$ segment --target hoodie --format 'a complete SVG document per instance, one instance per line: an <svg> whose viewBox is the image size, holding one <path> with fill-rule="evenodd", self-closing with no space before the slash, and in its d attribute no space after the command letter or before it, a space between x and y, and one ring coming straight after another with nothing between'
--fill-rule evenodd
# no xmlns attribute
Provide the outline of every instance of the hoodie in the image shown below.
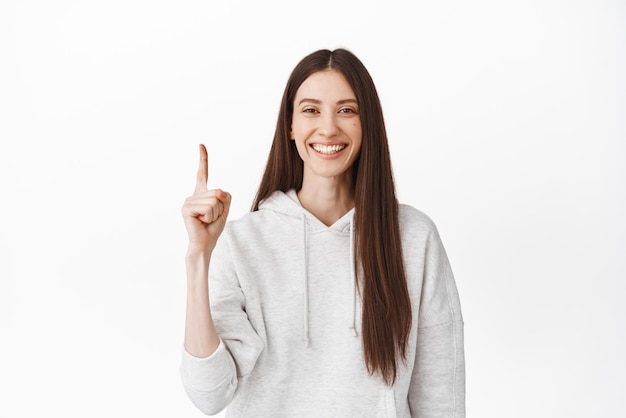
<svg viewBox="0 0 626 418"><path fill-rule="evenodd" d="M406 363L401 363L395 384L387 387L378 375L370 375L365 365L361 336L361 307L353 261L353 209L328 227L300 205L294 190L285 193L278 190L262 202L258 211L251 212L236 220L229 220L212 255L209 270L209 294L213 319L220 338L219 348L208 358L196 358L183 350L180 371L184 388L192 402L205 414L214 415L226 408L226 417L465 417L465 380L463 324L458 293L448 259L435 225L427 215L408 205L400 204L399 215L404 261L413 316Z"/></svg>

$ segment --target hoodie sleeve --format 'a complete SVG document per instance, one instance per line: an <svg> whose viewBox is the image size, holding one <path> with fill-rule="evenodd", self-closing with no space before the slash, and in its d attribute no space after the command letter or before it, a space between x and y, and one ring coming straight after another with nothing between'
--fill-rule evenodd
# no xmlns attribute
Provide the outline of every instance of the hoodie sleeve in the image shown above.
<svg viewBox="0 0 626 418"><path fill-rule="evenodd" d="M252 326L245 311L245 297L239 284L228 246L225 232L220 239L212 255L209 273L209 292L212 317L220 338L220 346L211 356L204 358L193 357L183 349L180 371L183 385L187 394L196 407L208 415L215 415L228 406L236 392L241 381L252 371L263 348L263 343Z"/></svg>
<svg viewBox="0 0 626 418"><path fill-rule="evenodd" d="M426 242L424 257L424 273L422 285L416 348L416 356L409 394L409 402L412 415L421 418L465 418L465 375L463 321L459 297L451 268L437 229L433 223L429 222L430 226Z"/></svg>

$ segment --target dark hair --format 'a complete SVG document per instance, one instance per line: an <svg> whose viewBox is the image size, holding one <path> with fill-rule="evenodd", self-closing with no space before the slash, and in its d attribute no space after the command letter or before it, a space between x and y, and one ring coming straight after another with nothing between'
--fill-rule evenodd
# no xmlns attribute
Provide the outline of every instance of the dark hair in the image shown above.
<svg viewBox="0 0 626 418"><path fill-rule="evenodd" d="M347 49L324 50L311 53L302 59L291 73L282 98L273 142L263 176L252 207L253 211L258 210L260 203L276 190L302 189L303 163L290 136L295 96L300 85L313 73L329 69L338 71L344 76L356 95L362 126L362 144L360 154L355 161L352 169L355 204L354 226L355 248L355 270L360 272L358 284L362 299L362 335L365 363L370 374L378 373L387 385L392 385L396 380L399 361L406 362L406 351L411 325L411 306L403 262L397 203L388 145L381 104L371 76L361 61Z"/></svg>

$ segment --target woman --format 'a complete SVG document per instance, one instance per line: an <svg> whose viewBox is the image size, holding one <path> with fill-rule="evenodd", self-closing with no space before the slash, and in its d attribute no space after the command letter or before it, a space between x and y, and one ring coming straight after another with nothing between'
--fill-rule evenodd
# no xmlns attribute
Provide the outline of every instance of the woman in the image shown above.
<svg viewBox="0 0 626 418"><path fill-rule="evenodd" d="M283 417L465 417L463 326L459 300L452 272L435 225L425 214L396 200L387 139L380 102L372 79L360 60L346 49L316 51L302 59L291 74L283 96L272 148L251 212L240 219L226 223L231 197L220 189L207 190L207 158L205 146L200 146L200 165L195 193L185 201L182 211L190 241L186 261L188 283L186 323L181 375L186 391L196 406L209 415L228 407L226 416Z"/></svg>

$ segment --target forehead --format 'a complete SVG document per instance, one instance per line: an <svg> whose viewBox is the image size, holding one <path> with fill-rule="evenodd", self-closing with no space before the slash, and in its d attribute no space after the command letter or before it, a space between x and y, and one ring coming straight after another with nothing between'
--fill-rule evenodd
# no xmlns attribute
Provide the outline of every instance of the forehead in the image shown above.
<svg viewBox="0 0 626 418"><path fill-rule="evenodd" d="M342 73L336 70L323 70L312 74L301 84L296 93L295 97L296 101L306 98L324 101L330 101L350 99L356 99L355 95L350 85Z"/></svg>

